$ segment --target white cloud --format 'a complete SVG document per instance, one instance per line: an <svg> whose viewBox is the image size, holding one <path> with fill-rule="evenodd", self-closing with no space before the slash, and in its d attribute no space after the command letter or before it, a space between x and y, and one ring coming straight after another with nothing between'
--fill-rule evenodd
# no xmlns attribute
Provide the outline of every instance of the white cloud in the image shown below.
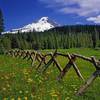
<svg viewBox="0 0 100 100"><path fill-rule="evenodd" d="M97 24L100 24L100 15L96 16L98 17L91 17L87 18L87 21L91 21Z"/></svg>
<svg viewBox="0 0 100 100"><path fill-rule="evenodd" d="M46 6L48 7L52 7L61 12L66 13L73 13L77 14L81 16L88 16L100 13L100 0L38 0L43 2L48 5Z"/></svg>

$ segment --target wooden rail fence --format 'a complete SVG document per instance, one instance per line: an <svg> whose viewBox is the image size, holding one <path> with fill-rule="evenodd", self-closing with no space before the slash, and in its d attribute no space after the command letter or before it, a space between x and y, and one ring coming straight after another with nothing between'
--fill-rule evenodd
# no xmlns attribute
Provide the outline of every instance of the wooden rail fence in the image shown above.
<svg viewBox="0 0 100 100"><path fill-rule="evenodd" d="M58 81L62 80L65 75L67 74L71 67L73 67L75 71L79 78L83 80L84 81L85 81L84 85L83 84L77 92L76 95L82 95L91 84L99 75L100 77L100 60L98 60L94 57L93 56L91 57L86 57L81 55L75 54L65 54L58 52L57 51L57 50L53 53L42 54L42 53L35 51L31 51L27 50L29 51L21 50L10 50L6 52L6 54L11 56L14 57L19 57L23 59L31 60L32 62L32 66L34 66L34 64L37 60L38 64L36 67L36 70L42 73L44 73L50 66L52 64L58 69L60 73L57 78ZM96 69L88 79L86 82L83 77L80 71L75 63L75 61L78 59L76 58L80 58L81 59L89 62L92 63L95 68ZM69 60L67 64L66 64L64 68L62 68L56 58L58 57L56 56L60 56L64 57L64 58ZM48 62L47 60L47 56L48 57L50 58Z"/></svg>

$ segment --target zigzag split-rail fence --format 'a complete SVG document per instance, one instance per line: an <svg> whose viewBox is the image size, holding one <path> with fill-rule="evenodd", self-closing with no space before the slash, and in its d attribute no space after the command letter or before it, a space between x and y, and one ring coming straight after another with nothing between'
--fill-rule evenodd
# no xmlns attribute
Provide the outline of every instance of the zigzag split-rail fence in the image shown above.
<svg viewBox="0 0 100 100"><path fill-rule="evenodd" d="M77 59L78 58L79 58L88 62L92 63L95 68L96 69L88 79L88 80L85 81L84 86L83 84L77 92L76 95L82 95L91 84L99 75L100 77L100 60L98 60L94 57L93 56L91 57L86 57L81 55L75 54L65 54L58 52L57 51L57 50L53 53L42 54L42 53L35 51L18 50L17 50L10 50L6 52L6 54L14 57L21 57L23 59L31 60L32 62L32 66L34 66L34 62L38 61L38 65L36 66L36 70L42 73L44 73L49 67L53 62L53 66L54 64L55 66L59 71L60 73L57 78L58 81L62 80L63 78L70 69L72 67L73 67L75 71L79 78L83 80L84 82L84 79L80 71L75 63L75 62ZM69 60L64 68L62 68L56 59L57 56L62 56L68 59ZM47 61L47 57L51 58L49 59L51 60Z"/></svg>

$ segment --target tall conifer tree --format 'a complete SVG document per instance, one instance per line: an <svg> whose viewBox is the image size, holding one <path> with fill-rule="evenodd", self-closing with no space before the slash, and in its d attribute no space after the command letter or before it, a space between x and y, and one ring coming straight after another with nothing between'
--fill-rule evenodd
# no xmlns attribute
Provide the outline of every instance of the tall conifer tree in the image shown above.
<svg viewBox="0 0 100 100"><path fill-rule="evenodd" d="M0 35L2 31L3 33L4 29L4 22L2 10L0 8Z"/></svg>

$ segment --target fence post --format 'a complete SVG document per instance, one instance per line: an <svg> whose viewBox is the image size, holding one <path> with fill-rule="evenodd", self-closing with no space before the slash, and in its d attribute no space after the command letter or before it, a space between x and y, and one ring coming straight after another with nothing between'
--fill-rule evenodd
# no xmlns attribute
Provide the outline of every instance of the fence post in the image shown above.
<svg viewBox="0 0 100 100"><path fill-rule="evenodd" d="M86 90L92 83L96 78L99 74L100 76L100 70L98 70L94 72L91 76L85 83L82 87L81 85L81 87L77 93L75 94L78 95L82 95Z"/></svg>

